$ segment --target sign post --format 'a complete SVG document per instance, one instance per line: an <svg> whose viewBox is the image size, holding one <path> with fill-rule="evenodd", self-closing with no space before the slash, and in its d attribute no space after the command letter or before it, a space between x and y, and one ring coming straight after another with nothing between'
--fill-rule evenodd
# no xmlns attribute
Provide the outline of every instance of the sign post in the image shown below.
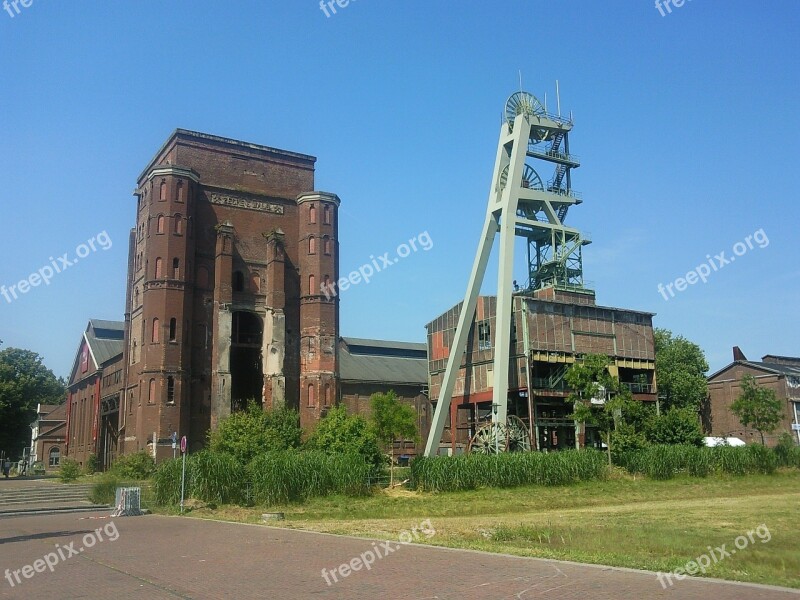
<svg viewBox="0 0 800 600"><path fill-rule="evenodd" d="M177 432L173 431L171 435L171 440L173 452L173 459L176 458L177 438Z"/></svg>
<svg viewBox="0 0 800 600"><path fill-rule="evenodd" d="M182 466L181 489L180 512L182 515L184 506L185 482L186 454L187 446L187 440L186 436L182 436L180 443L180 448L182 455Z"/></svg>

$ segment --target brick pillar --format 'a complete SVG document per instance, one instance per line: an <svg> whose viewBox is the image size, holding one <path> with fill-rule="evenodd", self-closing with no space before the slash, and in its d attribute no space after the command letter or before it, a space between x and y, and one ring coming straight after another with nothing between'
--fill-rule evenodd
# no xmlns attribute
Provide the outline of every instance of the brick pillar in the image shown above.
<svg viewBox="0 0 800 600"><path fill-rule="evenodd" d="M221 420L230 415L231 409L231 387L230 354L232 327L232 314L231 310L232 292L234 228L229 220L217 226L213 316L212 365L211 429L215 430Z"/></svg>
<svg viewBox="0 0 800 600"><path fill-rule="evenodd" d="M263 398L265 410L270 410L286 406L286 379L284 371L284 365L286 350L285 285L285 235L281 228L264 235L267 240L267 264L266 279L267 283L262 356L263 360L264 386Z"/></svg>

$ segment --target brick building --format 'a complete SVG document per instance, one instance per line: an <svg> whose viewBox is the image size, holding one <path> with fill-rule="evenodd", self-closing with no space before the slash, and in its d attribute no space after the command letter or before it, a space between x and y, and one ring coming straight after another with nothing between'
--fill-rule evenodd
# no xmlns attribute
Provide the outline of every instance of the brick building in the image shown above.
<svg viewBox="0 0 800 600"><path fill-rule="evenodd" d="M54 405L39 404L37 408L37 418L31 425L32 432L30 453L28 459L30 467L37 462L42 464L46 471L58 470L60 463L60 459L66 451L66 404Z"/></svg>
<svg viewBox="0 0 800 600"><path fill-rule="evenodd" d="M591 353L608 355L611 361L610 373L631 389L634 399L649 402L656 402L655 355L652 313L600 306L596 305L594 292L587 289L563 289L556 286L516 293L513 297L508 414L519 417L528 427L533 447L540 449L574 448L577 444L599 446L599 437L591 427L584 428L566 417L572 409L564 400L569 393L564 377L569 367L580 356ZM449 418L440 444L455 452L464 450L480 425L492 419L493 369L495 338L496 296L480 296L478 300L465 352L454 388ZM427 325L431 398L438 398L451 346L454 338L461 308L460 303Z"/></svg>
<svg viewBox="0 0 800 600"><path fill-rule="evenodd" d="M336 342L338 330L338 298L327 299L320 291L320 285L338 279L338 196L314 190L314 157L200 133L176 130L141 173L136 187L136 225L130 236L127 304L125 314L125 396L120 411L120 431L124 453L158 446L158 456L170 454L169 437L173 431L188 436L191 449L202 447L208 430L251 398L268 408L287 405L298 409L304 428L316 422L324 405L333 402L336 388Z"/></svg>
<svg viewBox="0 0 800 600"><path fill-rule="evenodd" d="M761 437L757 431L744 427L730 409L731 404L741 395L741 381L743 376L752 374L759 386L764 386L775 391L777 398L783 402L783 420L773 434L765 434L765 442L771 446L775 445L781 433L790 432L800 442L800 430L793 430L793 425L800 423L800 357L787 357L772 355L763 356L760 361L749 361L736 346L733 362L708 377L708 399L703 411L703 425L708 435L715 437L736 437L748 443L760 443Z"/></svg>
<svg viewBox="0 0 800 600"><path fill-rule="evenodd" d="M84 465L90 455L97 455L100 468L111 464L118 453L118 422L120 401L124 387L124 366L123 358L124 336L124 322L90 320L81 338L67 386L65 454Z"/></svg>

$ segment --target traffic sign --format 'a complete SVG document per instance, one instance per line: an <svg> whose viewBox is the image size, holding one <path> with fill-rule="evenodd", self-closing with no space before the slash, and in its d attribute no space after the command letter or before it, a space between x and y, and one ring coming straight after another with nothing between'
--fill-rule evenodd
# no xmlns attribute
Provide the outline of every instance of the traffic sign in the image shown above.
<svg viewBox="0 0 800 600"><path fill-rule="evenodd" d="M187 438L186 436L182 436L180 444L180 448L181 452L185 454L187 450Z"/></svg>

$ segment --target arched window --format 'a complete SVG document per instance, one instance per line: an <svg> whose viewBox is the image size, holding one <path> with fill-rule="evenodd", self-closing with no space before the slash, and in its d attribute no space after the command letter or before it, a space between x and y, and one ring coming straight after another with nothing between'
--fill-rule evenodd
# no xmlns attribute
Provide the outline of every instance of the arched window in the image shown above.
<svg viewBox="0 0 800 600"><path fill-rule="evenodd" d="M174 403L175 399L175 382L174 377L170 376L167 379L167 403Z"/></svg>
<svg viewBox="0 0 800 600"><path fill-rule="evenodd" d="M155 264L155 278L158 279L162 277L163 275L163 262L161 258L157 256Z"/></svg>
<svg viewBox="0 0 800 600"><path fill-rule="evenodd" d="M172 268L173 266L173 278L176 279L180 279L180 261L178 258L174 258Z"/></svg>
<svg viewBox="0 0 800 600"><path fill-rule="evenodd" d="M314 236L310 236L309 239L309 254L313 254L312 255L316 253L316 239Z"/></svg>
<svg viewBox="0 0 800 600"><path fill-rule="evenodd" d="M160 322L158 318L154 318L152 324L151 341L154 343L160 343Z"/></svg>
<svg viewBox="0 0 800 600"><path fill-rule="evenodd" d="M165 218L162 214L157 217L157 232L158 234L162 234L164 233L165 223Z"/></svg>
<svg viewBox="0 0 800 600"><path fill-rule="evenodd" d="M155 403L156 395L156 381L154 378L149 380L149 388L148 403L152 404Z"/></svg>
<svg viewBox="0 0 800 600"><path fill-rule="evenodd" d="M251 284L252 290L255 294L261 291L261 279L260 274L257 272L252 274Z"/></svg>
<svg viewBox="0 0 800 600"><path fill-rule="evenodd" d="M166 201L167 199L167 185L166 180L162 180L160 186L160 196L159 196L161 201Z"/></svg>
<svg viewBox="0 0 800 600"><path fill-rule="evenodd" d="M324 404L327 407L331 406L331 399L332 401L331 392L331 387L330 383L326 383L325 387L325 391Z"/></svg>
<svg viewBox="0 0 800 600"><path fill-rule="evenodd" d="M324 251L325 255L331 255L332 253L332 241L331 239L326 237L324 241Z"/></svg>
<svg viewBox="0 0 800 600"><path fill-rule="evenodd" d="M182 203L184 202L184 185L183 181L178 181L177 186L177 202Z"/></svg>
<svg viewBox="0 0 800 600"><path fill-rule="evenodd" d="M324 223L329 226L332 222L332 210L330 205L325 205L324 210Z"/></svg>
<svg viewBox="0 0 800 600"><path fill-rule="evenodd" d="M174 230L175 235L183 235L183 219L180 213L175 215Z"/></svg>
<svg viewBox="0 0 800 600"><path fill-rule="evenodd" d="M309 295L314 295L317 293L316 286L316 282L315 275L311 274L310 276L309 274L309 292L308 290Z"/></svg>
<svg viewBox="0 0 800 600"><path fill-rule="evenodd" d="M240 271L235 271L233 275L233 292L240 292L244 291L244 274Z"/></svg>
<svg viewBox="0 0 800 600"><path fill-rule="evenodd" d="M313 384L309 384L308 387L308 407L315 407L316 405L315 393L315 389Z"/></svg>
<svg viewBox="0 0 800 600"><path fill-rule="evenodd" d="M314 204L309 205L309 223L314 224L316 223L316 208Z"/></svg>
<svg viewBox="0 0 800 600"><path fill-rule="evenodd" d="M169 328L169 340L173 342L177 340L177 322L176 318L171 318Z"/></svg>
<svg viewBox="0 0 800 600"><path fill-rule="evenodd" d="M49 451L49 455L48 461L49 467L58 467L60 463L60 447L52 447Z"/></svg>
<svg viewBox="0 0 800 600"><path fill-rule="evenodd" d="M133 343L131 357L131 365L135 364L136 362L137 348L137 343L134 339Z"/></svg>

